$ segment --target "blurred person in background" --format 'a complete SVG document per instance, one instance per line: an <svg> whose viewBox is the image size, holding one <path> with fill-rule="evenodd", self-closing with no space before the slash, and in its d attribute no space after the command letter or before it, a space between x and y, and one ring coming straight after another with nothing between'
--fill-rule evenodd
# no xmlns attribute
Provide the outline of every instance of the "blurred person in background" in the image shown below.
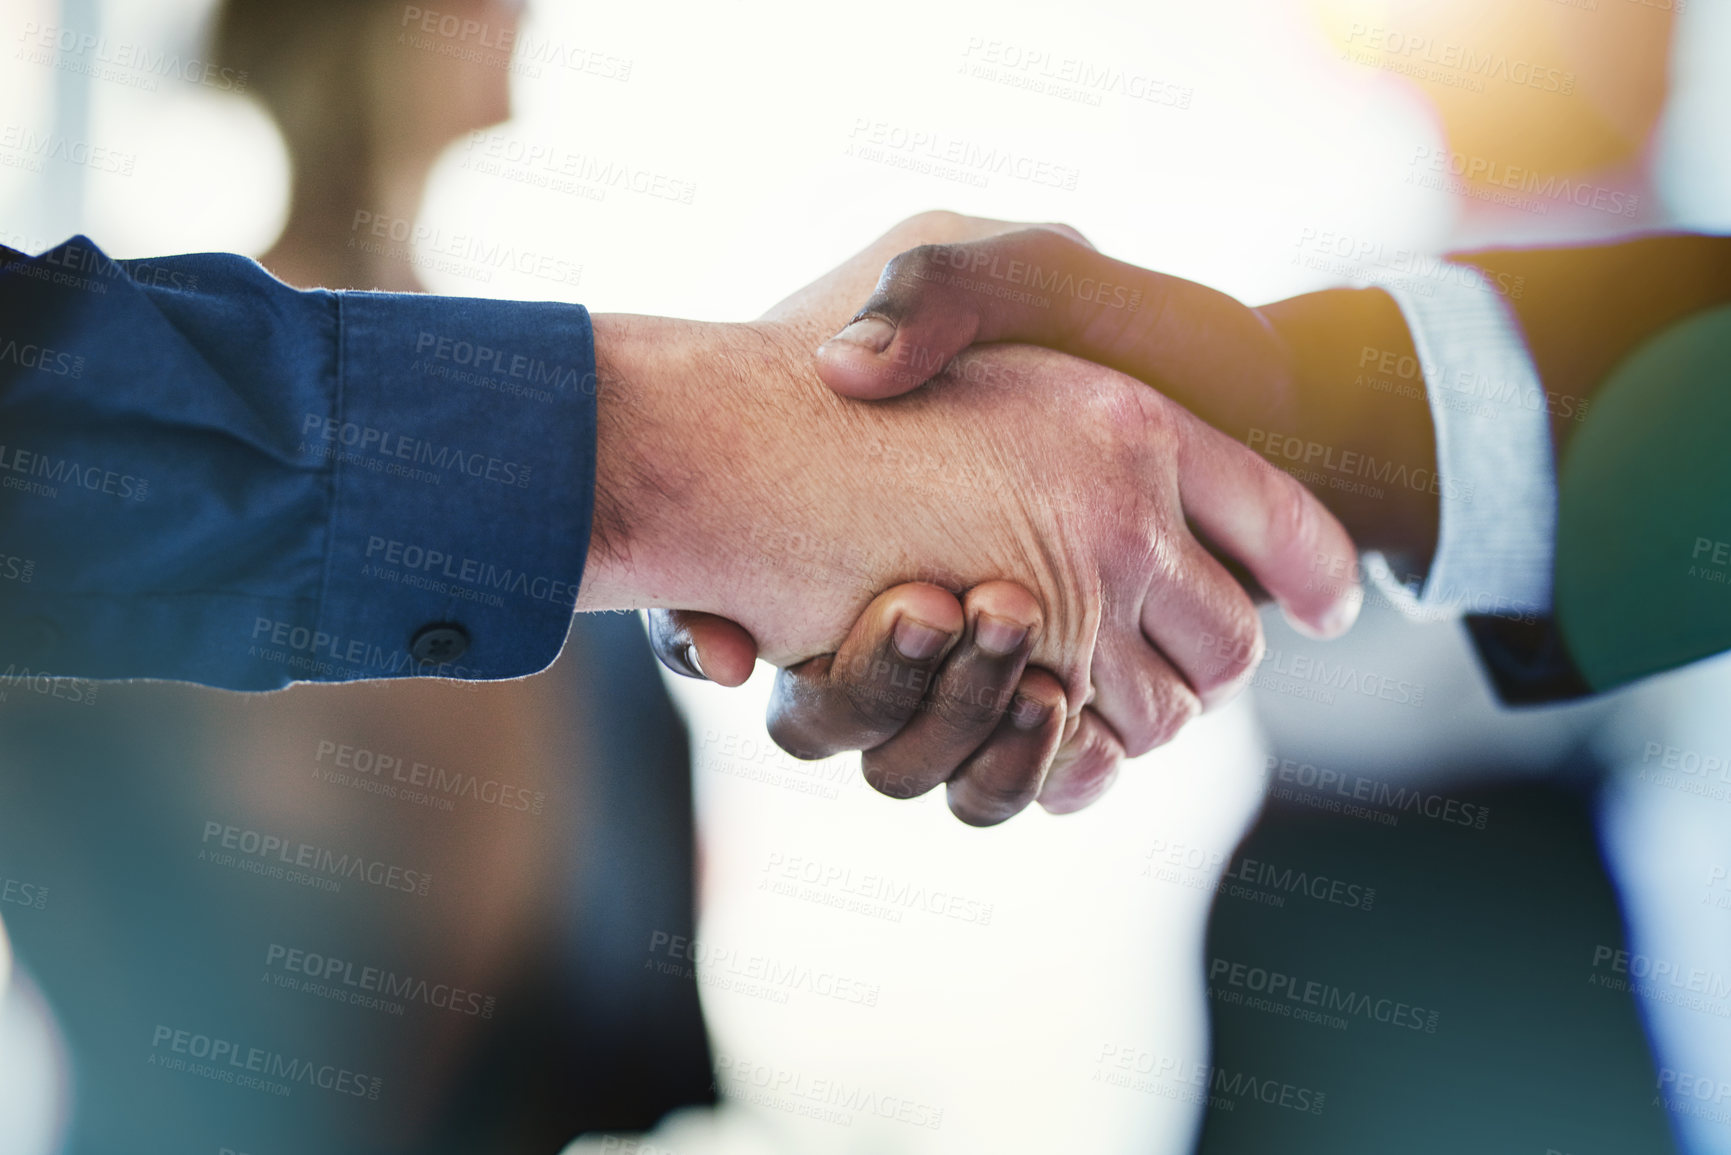
<svg viewBox="0 0 1731 1155"><path fill-rule="evenodd" d="M289 212L281 234L258 260L280 279L294 286L424 293L411 243L375 244L377 234L356 222L385 221L400 233L417 222L430 170L445 148L465 135L504 122L511 116L511 51L524 6L519 0L465 0L441 7L441 17L474 22L489 32L454 42L463 52L452 56L405 43L404 6L390 3L319 0L289 8L256 0L224 0L216 13L214 55L248 75L250 91L262 102L281 133L291 160Z"/></svg>

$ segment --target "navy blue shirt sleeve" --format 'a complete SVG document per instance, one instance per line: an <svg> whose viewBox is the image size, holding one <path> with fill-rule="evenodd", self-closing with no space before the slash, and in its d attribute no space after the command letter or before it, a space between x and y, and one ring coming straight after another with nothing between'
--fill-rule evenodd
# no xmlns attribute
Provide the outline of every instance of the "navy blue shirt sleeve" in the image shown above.
<svg viewBox="0 0 1731 1155"><path fill-rule="evenodd" d="M304 682L421 675L492 680L535 673L556 658L569 628L590 534L595 476L595 370L589 315L578 305L290 289L245 257L214 254L116 262L83 237L0 268L0 675L175 679L244 691Z"/></svg>

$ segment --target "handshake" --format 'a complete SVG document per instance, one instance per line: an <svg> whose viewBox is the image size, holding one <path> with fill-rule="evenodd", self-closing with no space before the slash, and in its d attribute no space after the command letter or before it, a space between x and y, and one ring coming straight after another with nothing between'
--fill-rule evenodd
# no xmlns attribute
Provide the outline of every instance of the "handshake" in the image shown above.
<svg viewBox="0 0 1731 1155"><path fill-rule="evenodd" d="M1254 599L1271 597L1296 627L1329 638L1350 628L1361 601L1354 542L1420 563L1435 540L1437 501L1424 489L1370 495L1346 486L1314 493L1241 442L1307 445L1434 464L1428 413L1420 401L1396 405L1351 382L1363 348L1411 350L1397 307L1377 291L1320 292L1255 311L1211 289L1104 258L1073 232L931 213L910 220L752 325L721 325L605 314L593 318L599 379L596 506L579 610L651 607L655 649L671 668L732 686L745 681L758 655L781 667L768 719L774 740L800 758L862 749L866 778L883 793L910 798L945 783L952 812L976 826L1001 822L1036 800L1058 814L1086 807L1108 787L1122 759L1160 746L1192 718L1233 698L1252 676L1265 647Z"/></svg>

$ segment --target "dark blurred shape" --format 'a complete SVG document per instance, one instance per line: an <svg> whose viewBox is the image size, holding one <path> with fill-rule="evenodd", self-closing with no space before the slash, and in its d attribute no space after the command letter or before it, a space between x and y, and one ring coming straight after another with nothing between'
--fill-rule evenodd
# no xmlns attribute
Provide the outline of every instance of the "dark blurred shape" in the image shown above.
<svg viewBox="0 0 1731 1155"><path fill-rule="evenodd" d="M559 848L541 885L548 922L531 927L506 966L482 976L436 946L440 916L404 916L452 888L480 887L486 905L521 901L511 894L488 894L484 863L469 877L436 868L433 897L423 900L353 883L333 894L202 862L204 822L226 816L250 775L208 737L228 724L254 733L245 709L271 709L271 699L189 691L183 687L103 687L97 709L60 697L11 690L0 712L0 868L47 887L45 909L6 909L14 949L52 1006L74 1061L77 1098L66 1155L182 1155L187 1151L382 1153L550 1152L584 1130L646 1130L674 1107L712 1102L711 1067L695 983L646 970L653 933L693 936L693 823L686 730L663 689L636 616L603 615L581 620L566 648L569 676L558 684L577 714L568 767L582 790L555 789L542 816L499 813L492 837L509 840L556 822ZM384 1090L376 1103L299 1085L286 1098L158 1067L152 1036L163 1025L382 1077ZM273 985L265 958L277 943L497 997L497 1016L484 1020L411 1001L400 1016ZM450 1072L425 1083L425 1052L446 1053ZM359 820L392 812L365 806ZM377 698L379 687L348 691Z"/></svg>
<svg viewBox="0 0 1731 1155"><path fill-rule="evenodd" d="M1596 848L1591 798L1577 789L1541 786L1407 789L1453 799L1455 822L1405 809L1396 825L1289 801L1273 803L1234 857L1375 891L1370 909L1284 891L1284 906L1226 893L1216 900L1208 938L1215 1098L1205 1112L1200 1155L1329 1155L1637 1152L1660 1155L1674 1150L1665 1111L1654 1105L1658 1079L1636 1004L1610 963L1627 941L1618 903ZM1285 1011L1250 1004L1248 971L1236 985L1214 960L1239 962L1322 987L1308 1000L1277 992L1268 999ZM1235 1078L1303 1088L1325 1096L1318 1113L1233 1092ZM1457 820L1473 806L1489 809L1483 830ZM1345 1029L1293 1016L1313 1010L1347 1021Z"/></svg>
<svg viewBox="0 0 1731 1155"><path fill-rule="evenodd" d="M531 961L524 987L547 993L547 1003L522 1002L470 1059L443 1128L452 1152L474 1150L481 1141L512 1136L510 1150L545 1151L583 1131L646 1131L676 1106L714 1103L710 1054L695 983L668 977L645 965L655 935L694 936L694 818L689 778L690 746L684 723L666 694L637 616L604 614L578 618L561 659L580 671L574 693L576 730L585 735L585 819L565 840L563 877L583 881L564 897L553 949Z"/></svg>

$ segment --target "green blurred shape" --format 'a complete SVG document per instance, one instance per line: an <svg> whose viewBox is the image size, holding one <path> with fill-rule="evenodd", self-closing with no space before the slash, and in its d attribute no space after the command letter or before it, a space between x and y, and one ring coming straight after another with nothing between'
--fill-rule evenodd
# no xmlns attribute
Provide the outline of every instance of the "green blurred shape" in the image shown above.
<svg viewBox="0 0 1731 1155"><path fill-rule="evenodd" d="M1697 314L1648 341L1616 368L1594 397L1592 409L1570 443L1561 470L1555 589L1556 623L1587 685L1599 692L1731 649L1731 309L1730 305Z"/></svg>

